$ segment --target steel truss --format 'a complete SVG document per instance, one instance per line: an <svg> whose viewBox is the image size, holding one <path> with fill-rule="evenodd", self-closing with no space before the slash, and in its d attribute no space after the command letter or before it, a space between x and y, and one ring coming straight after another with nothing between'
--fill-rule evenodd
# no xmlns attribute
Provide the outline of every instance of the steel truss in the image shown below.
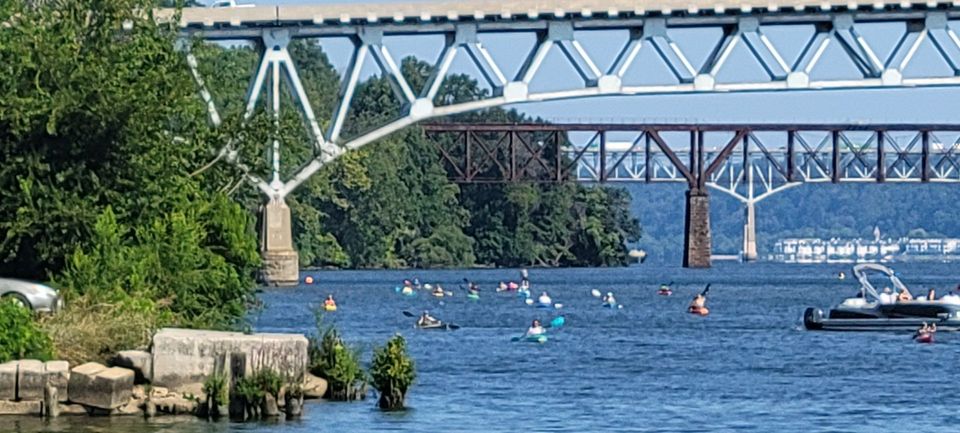
<svg viewBox="0 0 960 433"><path fill-rule="evenodd" d="M453 180L459 182L510 182L521 181L550 182L570 180L585 182L686 182L690 189L712 188L729 194L743 201L758 201L780 190L803 183L892 182L960 182L960 125L734 125L552 124L530 125L502 124L424 124ZM573 135L584 137L578 141Z"/></svg>
<svg viewBox="0 0 960 433"><path fill-rule="evenodd" d="M183 28L183 36L211 39L252 39L262 47L260 64L252 78L245 117L250 117L264 88L272 95L270 109L277 114L281 81L290 87L311 137L314 156L289 179L280 179L279 143L273 143L272 175L268 181L245 170L252 182L271 198L281 199L324 166L343 154L419 121L509 104L604 95L622 95L940 86L960 84L960 39L949 23L959 12L951 8L808 13L780 11L757 12L740 15L643 17L615 15L604 18L543 19L537 14L524 19L479 19L474 21L369 23L361 25L346 22L335 25L282 21L247 26L242 23ZM672 127L642 127L635 146L644 148L642 165L634 162L637 152L628 152L612 166L609 159L591 153L576 159L579 180L591 173L598 182L641 178L646 181L683 179L700 185L723 185L722 179L743 178L741 171L748 165L752 185L762 185L769 192L776 177L787 182L878 180L952 181L957 172L953 152L929 154L932 129L918 132L920 138L904 144L878 129L871 145L847 139L842 125L825 141L815 140L786 124L778 129L788 135L790 153L770 153L756 133L770 127L730 127L735 139L714 154L700 148L696 154L670 150L658 134ZM316 117L287 48L293 38L317 38L322 46L326 38L348 38L355 47L339 93L339 103L330 117ZM373 59L400 101L402 115L372 130L350 137L341 136L363 65L368 56ZM418 93L409 85L384 41L385 35L440 34L445 41L426 86ZM455 57L465 54L478 69L479 79L493 90L486 99L448 104L436 97ZM504 63L482 45L480 35L517 32L535 33L536 42L515 74L505 69ZM611 65L598 64L579 39L590 30L627 30L628 34ZM545 57L557 49L579 78L556 91L534 91L530 85L540 75ZM694 28L719 28L720 39L703 41L713 47L705 60L697 62L672 38L674 32ZM635 61L643 48L651 50L674 77L674 84L629 83L625 79L630 68L651 68L650 63ZM739 44L746 46L749 60L761 65L765 77L731 82L720 80L720 74L733 60L731 55ZM768 35L771 27L806 26L813 30L800 41L803 48L793 59ZM832 44L841 48L842 58L856 66L856 77L837 79L818 77L815 69L837 56L823 56ZM948 72L929 71L915 76L903 73L912 64L915 54L927 40L949 68ZM902 23L901 33L890 48L871 45L859 29L876 23ZM198 71L196 58L187 52L189 65L215 125L221 121L217 106ZM727 158L736 147L746 148L747 162L730 163ZM229 143L220 153L243 168ZM690 126L692 140L714 129ZM923 162L917 159L917 140L924 142ZM701 168L703 160L716 158L717 164ZM744 182L723 184L732 192ZM886 165L888 151L896 160ZM690 164L679 164L680 159L690 159ZM776 159L790 154L790 161ZM585 163L593 157L596 167Z"/></svg>

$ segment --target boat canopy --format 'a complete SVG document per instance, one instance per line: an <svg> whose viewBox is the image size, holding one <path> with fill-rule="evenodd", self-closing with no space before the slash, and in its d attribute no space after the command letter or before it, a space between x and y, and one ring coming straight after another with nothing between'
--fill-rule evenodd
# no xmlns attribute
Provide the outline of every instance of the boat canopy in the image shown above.
<svg viewBox="0 0 960 433"><path fill-rule="evenodd" d="M868 296L873 299L879 301L879 294L868 279L868 274L874 272L883 274L889 277L890 281L897 290L901 291L908 290L893 270L883 265L871 263L859 264L853 267L853 271L861 285L861 289L866 297Z"/></svg>

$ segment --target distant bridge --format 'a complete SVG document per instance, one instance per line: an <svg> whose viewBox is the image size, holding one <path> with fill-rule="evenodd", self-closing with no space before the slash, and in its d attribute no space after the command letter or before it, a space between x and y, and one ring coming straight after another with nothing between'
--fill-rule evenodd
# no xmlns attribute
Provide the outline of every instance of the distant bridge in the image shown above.
<svg viewBox="0 0 960 433"><path fill-rule="evenodd" d="M263 244L267 280L285 284L296 280L296 253L292 248L288 213L283 198L324 166L344 154L420 121L509 104L610 95L690 94L697 93L960 86L960 38L955 30L960 11L952 2L739 0L727 3L717 0L515 0L507 2L485 0L456 2L360 3L301 6L287 5L238 8L189 8L182 11L156 10L153 16L162 21L175 20L183 37L210 40L252 40L261 48L261 62L252 72L244 119L254 114L261 93L270 92L268 110L280 112L280 84L288 85L308 129L313 157L286 179L280 178L280 145L276 140L270 146L270 175L249 172L230 144L225 144L220 154L246 171L250 180L268 197ZM353 47L334 112L319 116L314 112L287 46L296 38L315 38L322 45L333 38L348 39ZM390 82L400 104L400 116L349 138L342 135L362 68L369 58ZM439 55L423 89L415 91L403 75L384 38L414 35L437 35ZM439 91L458 53L464 54L479 73L475 77L493 91L480 101L440 101ZM515 71L507 69L509 62L487 49L481 41L488 35L534 35L530 48L517 44L524 57ZM551 52L559 52L575 78L554 78L557 89L537 90L536 79L545 75L541 67ZM598 55L582 42L585 35L600 31L620 31L623 41L607 47L613 61L599 65ZM217 77L201 77L188 44L181 44L214 124L222 122L216 98L203 83ZM694 236L686 266L709 266L709 245ZM709 177L690 179L697 173L674 166L691 185L690 203L699 203ZM629 165L617 164L617 171L595 166L602 182L623 178ZM631 79L630 71L639 70L643 76L665 68L668 81ZM696 47L707 47L705 56L698 56L677 37L685 33L697 40ZM921 49L932 53L941 63L913 61ZM644 166L652 180L662 175L653 167ZM879 167L878 175L886 177L892 172ZM879 40L868 36L877 33L887 35ZM832 159L823 171L837 167ZM759 74L741 74L759 68ZM719 165L708 174L721 173ZM936 179L934 171L921 171ZM705 159L703 152L692 159Z"/></svg>
<svg viewBox="0 0 960 433"><path fill-rule="evenodd" d="M690 245L698 245L710 251L709 213L707 187L728 194L745 203L746 211L742 249L745 260L756 260L755 204L773 194L804 183L893 182L941 182L960 183L960 125L852 124L821 124L813 125L779 124L706 125L656 124L452 124L437 123L422 125L434 142L452 180L463 183L488 182L560 182L574 180L585 182L682 182L699 194L687 196L685 263L693 259Z"/></svg>

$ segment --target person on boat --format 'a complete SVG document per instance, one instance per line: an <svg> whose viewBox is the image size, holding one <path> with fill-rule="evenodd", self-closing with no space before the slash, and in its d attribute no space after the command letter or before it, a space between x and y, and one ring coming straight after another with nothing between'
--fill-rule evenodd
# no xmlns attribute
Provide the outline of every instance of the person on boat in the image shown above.
<svg viewBox="0 0 960 433"><path fill-rule="evenodd" d="M603 302L608 305L612 306L616 306L617 302L612 292L607 292L605 296L603 298Z"/></svg>
<svg viewBox="0 0 960 433"><path fill-rule="evenodd" d="M543 291L539 297L538 298L538 302L543 305L548 305L552 304L552 301L546 291Z"/></svg>
<svg viewBox="0 0 960 433"><path fill-rule="evenodd" d="M429 311L424 311L418 320L417 326L421 327L425 327L434 326L440 324L439 320L429 315Z"/></svg>
<svg viewBox="0 0 960 433"><path fill-rule="evenodd" d="M328 308L334 307L332 308L336 308L336 303L334 299L332 294L329 294L325 300L324 302L324 306Z"/></svg>
<svg viewBox="0 0 960 433"><path fill-rule="evenodd" d="M412 286L404 286L401 291L403 295L409 295L415 292Z"/></svg>
<svg viewBox="0 0 960 433"><path fill-rule="evenodd" d="M955 291L951 290L947 295L945 295L941 298L941 302L954 303L960 303L960 296L957 295Z"/></svg>
<svg viewBox="0 0 960 433"><path fill-rule="evenodd" d="M913 300L913 296L912 295L906 287L903 287L900 291L897 297L897 302L909 301Z"/></svg>
<svg viewBox="0 0 960 433"><path fill-rule="evenodd" d="M475 282L471 281L468 284L468 289L469 293L474 294L479 294L480 289L479 288L479 287Z"/></svg>
<svg viewBox="0 0 960 433"><path fill-rule="evenodd" d="M505 282L501 281L500 281L498 285L497 290L498 292L502 292L508 290L508 286Z"/></svg>
<svg viewBox="0 0 960 433"><path fill-rule="evenodd" d="M531 325L528 329L525 335L528 336L532 336L541 335L545 333L545 331L541 324L541 323L538 319L534 319Z"/></svg>
<svg viewBox="0 0 960 433"><path fill-rule="evenodd" d="M927 336L927 335L932 334L936 332L936 325L930 326L927 322L923 322L923 323L920 329L918 329L913 338L915 339Z"/></svg>
<svg viewBox="0 0 960 433"><path fill-rule="evenodd" d="M927 295L926 299L929 301L935 301L936 299L935 288L930 288Z"/></svg>
<svg viewBox="0 0 960 433"><path fill-rule="evenodd" d="M889 304L893 304L896 300L890 288L885 286L883 290L879 297L879 302L884 305Z"/></svg>
<svg viewBox="0 0 960 433"><path fill-rule="evenodd" d="M846 276L844 272L842 271L840 271L838 275L838 279L843 280L844 280Z"/></svg>
<svg viewBox="0 0 960 433"><path fill-rule="evenodd" d="M444 295L444 291L440 285L438 284L437 284L434 289L433 292L434 295L440 297Z"/></svg>
<svg viewBox="0 0 960 433"><path fill-rule="evenodd" d="M706 298L703 294L697 294L693 299L690 304L688 308L690 311L696 310L700 310L705 308Z"/></svg>
<svg viewBox="0 0 960 433"><path fill-rule="evenodd" d="M528 273L527 269L523 268L525 269L521 269L521 285L525 285L525 286L529 287L529 282Z"/></svg>
<svg viewBox="0 0 960 433"><path fill-rule="evenodd" d="M421 288L421 284L418 278L415 277L413 280L413 284L414 288L419 289Z"/></svg>

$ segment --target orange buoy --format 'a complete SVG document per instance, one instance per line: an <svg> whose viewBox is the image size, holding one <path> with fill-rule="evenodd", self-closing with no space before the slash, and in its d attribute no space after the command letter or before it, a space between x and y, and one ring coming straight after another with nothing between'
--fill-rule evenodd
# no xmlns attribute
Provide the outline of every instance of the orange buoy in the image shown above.
<svg viewBox="0 0 960 433"><path fill-rule="evenodd" d="M313 284L314 282L314 280L312 276L307 276L304 281L305 281L306 284Z"/></svg>

